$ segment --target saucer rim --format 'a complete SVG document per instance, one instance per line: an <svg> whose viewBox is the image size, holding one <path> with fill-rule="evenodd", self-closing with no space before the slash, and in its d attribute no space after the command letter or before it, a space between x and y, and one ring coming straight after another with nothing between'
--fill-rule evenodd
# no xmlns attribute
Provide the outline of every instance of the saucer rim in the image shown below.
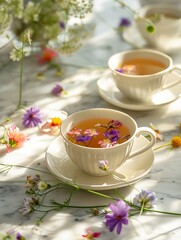
<svg viewBox="0 0 181 240"><path fill-rule="evenodd" d="M122 103L121 101L117 100L114 99L111 95L112 95L111 93L115 93L117 92L122 97L123 97L122 93L117 89L116 84L115 86L111 91L110 89L110 94L108 95L100 85L102 85L102 81L106 79L104 78L110 78L112 82L113 83L114 83L112 78L111 76L111 72L109 69L105 71L105 72L97 81L97 85L98 91L101 97L106 101L111 104L115 106L129 110L141 111L152 110L153 110L166 105L175 101L179 98L180 98L179 94L177 95L174 94L174 98L165 102L157 104L151 103L151 101L149 105L149 103L139 103L135 104L127 103ZM171 87L167 89L170 89L174 86ZM181 84L180 82L179 84Z"/></svg>
<svg viewBox="0 0 181 240"><path fill-rule="evenodd" d="M46 151L45 154L45 158L47 167L52 174L58 179L65 183L70 184L75 184L81 188L82 189L99 190L103 191L104 190L110 190L112 189L125 187L134 184L145 177L147 175L151 168L154 162L154 153L152 148L143 153L144 154L149 153L150 157L145 160L149 161L150 163L149 167L147 167L141 175L133 177L130 181L123 182L123 181L118 182L109 184L107 182L106 185L100 184L94 185L96 184L87 184L83 183L79 184L75 183L74 179L72 178L67 177L60 172L58 176L57 172L55 172L59 170L54 170L51 164L52 159L53 157L49 151L50 148L54 145L56 141L61 141L62 137L60 136L53 140L53 141L49 146ZM149 141L143 136L141 135L137 138L141 138L143 142L144 141ZM71 161L69 158L65 161ZM101 178L106 178L106 176L102 176ZM84 172L83 173L86 175L89 175ZM80 174L82 171L80 169ZM95 178L99 178L101 177L97 177ZM129 161L132 160L131 158ZM94 177L96 176L91 176ZM85 183L85 178L84 181Z"/></svg>

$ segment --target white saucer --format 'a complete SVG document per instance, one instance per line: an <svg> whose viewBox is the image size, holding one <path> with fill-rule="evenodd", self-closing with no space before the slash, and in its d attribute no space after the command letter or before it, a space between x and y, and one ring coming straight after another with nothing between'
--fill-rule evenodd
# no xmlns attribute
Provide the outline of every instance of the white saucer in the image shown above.
<svg viewBox="0 0 181 240"><path fill-rule="evenodd" d="M181 96L181 80L180 83L175 85L160 92L154 95L150 102L142 103L136 102L127 98L123 96L116 86L112 77L110 70L107 70L105 73L97 82L98 89L99 93L103 99L112 104L118 107L124 108L125 109L141 111L146 110L150 110L155 109L164 105L170 103L174 101ZM179 76L178 76L174 74L169 74L166 80L165 86L166 85L171 81L174 82L178 81Z"/></svg>
<svg viewBox="0 0 181 240"><path fill-rule="evenodd" d="M105 190L118 188L127 186L132 184L138 181L144 177L149 171L153 163L154 159L153 149L150 149L140 155L126 161L126 163L117 169L113 174L108 176L98 177L92 176L85 173L76 166L69 158L66 153L62 138L60 136L54 140L47 149L46 156L47 165L52 174L53 174L59 179L65 182L77 185L83 189L100 190ZM140 136L134 141L133 150L146 144L148 141L145 137Z"/></svg>
<svg viewBox="0 0 181 240"><path fill-rule="evenodd" d="M133 47L136 48L147 48L151 47L152 49L155 47L149 46L149 45L146 41L141 35L135 24L132 24L132 25L126 28L125 29L122 33L122 35L123 39ZM169 44L166 42L162 44L158 47L154 49L156 49L160 51L164 52L168 54L174 53L181 49L181 38L177 38L179 39L175 39L172 43L172 44L167 45Z"/></svg>

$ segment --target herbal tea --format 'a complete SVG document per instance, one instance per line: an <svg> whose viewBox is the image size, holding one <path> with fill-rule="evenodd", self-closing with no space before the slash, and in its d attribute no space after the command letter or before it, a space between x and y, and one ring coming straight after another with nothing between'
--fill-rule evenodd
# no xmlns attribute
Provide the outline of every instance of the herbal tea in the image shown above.
<svg viewBox="0 0 181 240"><path fill-rule="evenodd" d="M94 119L90 119L86 120L80 122L76 125L69 131L67 133L67 138L72 142L79 145L88 147L97 148L108 148L124 142L130 138L130 133L127 127L117 120L114 120L102 118L98 118Z"/></svg>
<svg viewBox="0 0 181 240"><path fill-rule="evenodd" d="M136 58L134 59L124 60L124 62L118 66L118 67L117 71L120 72L127 74L134 75L147 75L157 73L165 69L166 67L164 64L158 61L152 59L148 59Z"/></svg>

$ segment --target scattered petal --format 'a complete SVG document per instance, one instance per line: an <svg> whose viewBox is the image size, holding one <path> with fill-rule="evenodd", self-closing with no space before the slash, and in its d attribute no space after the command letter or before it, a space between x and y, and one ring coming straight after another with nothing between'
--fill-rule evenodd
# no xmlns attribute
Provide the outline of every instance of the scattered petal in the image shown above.
<svg viewBox="0 0 181 240"><path fill-rule="evenodd" d="M81 236L87 239L92 239L92 240L96 238L100 237L101 233L102 232L91 232L91 230L89 229L87 229L87 233L84 235Z"/></svg>
<svg viewBox="0 0 181 240"><path fill-rule="evenodd" d="M60 96L61 92L62 94L63 88L61 85L57 84L53 87L52 91L51 91L54 96Z"/></svg>

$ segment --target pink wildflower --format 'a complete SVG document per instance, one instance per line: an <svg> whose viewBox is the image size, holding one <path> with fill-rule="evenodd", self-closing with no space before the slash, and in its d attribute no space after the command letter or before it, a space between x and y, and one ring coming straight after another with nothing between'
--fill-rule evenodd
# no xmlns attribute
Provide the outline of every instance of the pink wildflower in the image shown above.
<svg viewBox="0 0 181 240"><path fill-rule="evenodd" d="M82 130L80 129L74 128L68 132L67 133L67 134L75 136L77 135L81 135L80 134Z"/></svg>
<svg viewBox="0 0 181 240"><path fill-rule="evenodd" d="M111 140L109 139L103 139L103 140L98 142L99 145L100 143L101 148L108 148L112 147L118 143L115 141L111 142Z"/></svg>
<svg viewBox="0 0 181 240"><path fill-rule="evenodd" d="M26 140L28 140L27 134L21 131L20 131L18 127L15 126L17 125L14 125L8 128L7 127L7 131L8 141L6 145L7 147L7 151L10 152L12 148L14 148L22 146Z"/></svg>
<svg viewBox="0 0 181 240"><path fill-rule="evenodd" d="M84 132L85 135L91 136L95 136L99 135L99 132L95 129L86 129Z"/></svg>

